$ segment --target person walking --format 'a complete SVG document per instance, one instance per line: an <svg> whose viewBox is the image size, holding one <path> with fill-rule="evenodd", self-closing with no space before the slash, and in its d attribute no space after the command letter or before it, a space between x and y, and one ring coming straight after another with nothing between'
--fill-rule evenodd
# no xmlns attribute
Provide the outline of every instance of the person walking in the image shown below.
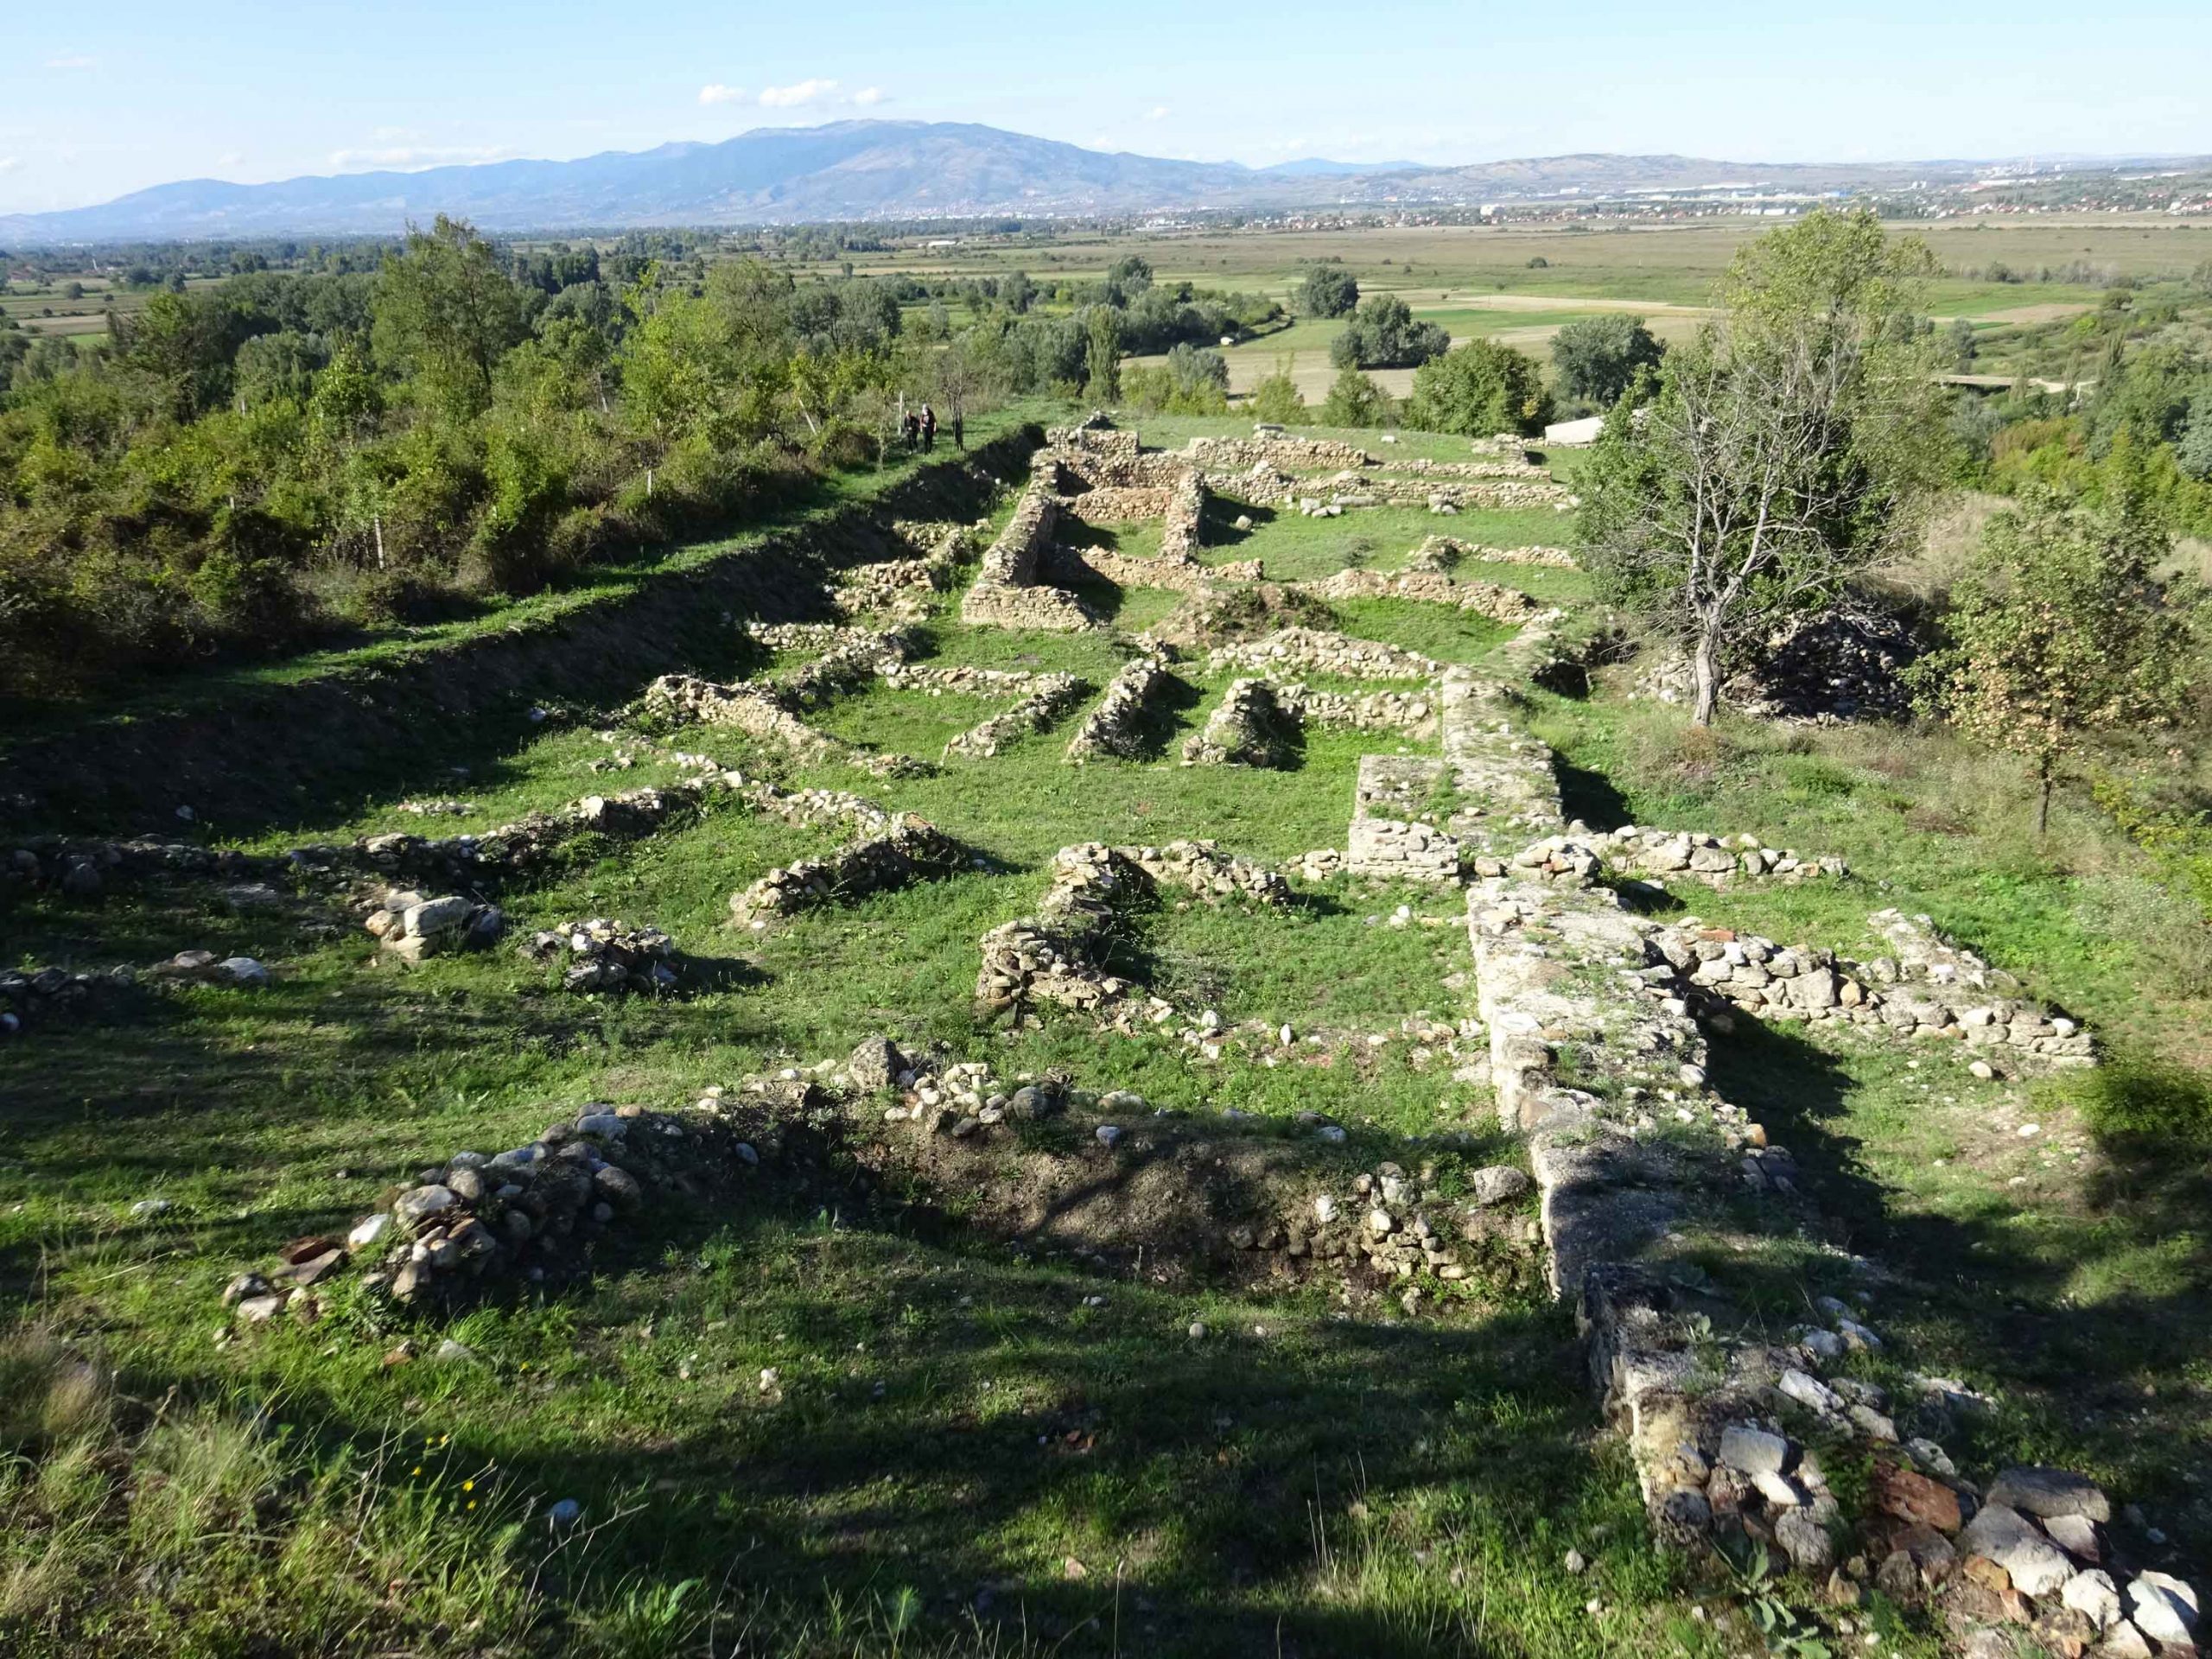
<svg viewBox="0 0 2212 1659"><path fill-rule="evenodd" d="M925 402L921 410L922 448L925 453L932 452L937 427L937 419L932 407Z"/></svg>
<svg viewBox="0 0 2212 1659"><path fill-rule="evenodd" d="M957 448L964 451L963 420L962 412L957 409L951 418L950 426L952 436Z"/></svg>
<svg viewBox="0 0 2212 1659"><path fill-rule="evenodd" d="M918 417L911 411L904 416L902 422L902 435L905 447L910 454L916 448L919 425Z"/></svg>

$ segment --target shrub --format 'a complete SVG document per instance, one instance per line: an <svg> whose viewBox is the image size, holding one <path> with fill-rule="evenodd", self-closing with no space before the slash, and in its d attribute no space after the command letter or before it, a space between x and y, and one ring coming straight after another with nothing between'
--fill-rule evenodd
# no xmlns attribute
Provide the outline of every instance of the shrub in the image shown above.
<svg viewBox="0 0 2212 1659"><path fill-rule="evenodd" d="M1423 365L1416 372L1407 414L1408 424L1423 429L1484 437L1507 432L1533 436L1552 416L1553 404L1535 363L1520 351L1478 338Z"/></svg>
<svg viewBox="0 0 2212 1659"><path fill-rule="evenodd" d="M1338 266L1318 265L1309 270L1294 292L1293 303L1301 315L1319 318L1335 318L1352 313L1360 299L1357 283L1351 273Z"/></svg>
<svg viewBox="0 0 2212 1659"><path fill-rule="evenodd" d="M1395 295L1376 295L1362 302L1349 324L1331 346L1331 363L1338 368L1405 367L1419 365L1442 355L1451 347L1448 334L1435 323L1415 321L1407 303Z"/></svg>
<svg viewBox="0 0 2212 1659"><path fill-rule="evenodd" d="M1643 318L1621 314L1610 314L1575 321L1562 327L1551 343L1551 353L1560 388L1567 396L1611 407L1633 385L1639 372L1658 367L1663 348L1644 326Z"/></svg>
<svg viewBox="0 0 2212 1659"><path fill-rule="evenodd" d="M1368 428L1389 424L1396 413L1393 401L1379 385L1356 368L1346 367L1338 374L1319 413L1321 424L1346 428Z"/></svg>
<svg viewBox="0 0 2212 1659"><path fill-rule="evenodd" d="M1257 384L1249 397L1249 408L1256 420L1282 424L1297 423L1306 414L1306 404L1294 380L1287 364L1278 364L1274 372Z"/></svg>

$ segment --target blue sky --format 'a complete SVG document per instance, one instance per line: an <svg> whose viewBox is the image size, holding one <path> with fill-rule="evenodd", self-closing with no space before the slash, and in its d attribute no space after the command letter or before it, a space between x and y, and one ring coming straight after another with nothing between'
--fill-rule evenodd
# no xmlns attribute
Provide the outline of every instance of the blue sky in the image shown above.
<svg viewBox="0 0 2212 1659"><path fill-rule="evenodd" d="M1319 7L1289 0L779 4L541 0L527 7L454 0L355 3L106 0L99 5L24 5L0 33L0 213L83 205L156 182L205 175L256 181L313 173L527 156L560 157L859 116L977 121L1091 146L1260 164L1298 156L1460 162L1587 150L1661 151L1769 162L2212 150L2212 4L2134 0L2101 8L2031 0L1907 5L1885 1L1817 13L1783 3L1669 8L1613 1Z"/></svg>

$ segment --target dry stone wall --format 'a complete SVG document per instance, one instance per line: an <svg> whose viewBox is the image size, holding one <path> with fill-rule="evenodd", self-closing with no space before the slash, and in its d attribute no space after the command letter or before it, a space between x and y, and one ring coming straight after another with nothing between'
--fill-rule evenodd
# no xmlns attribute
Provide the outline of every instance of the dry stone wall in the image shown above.
<svg viewBox="0 0 2212 1659"><path fill-rule="evenodd" d="M1050 1003L1084 1013L1128 1029L1173 1019L1173 1005L1145 995L1141 985L1103 970L1097 956L1124 912L1166 891L1185 893L1210 904L1230 900L1277 909L1290 903L1289 886L1279 874L1222 851L1211 842L1183 841L1159 848L1085 843L1061 849L1053 861L1052 885L1034 912L993 929L983 937L976 995L984 1012L1035 1022L1034 1006Z"/></svg>
<svg viewBox="0 0 2212 1659"><path fill-rule="evenodd" d="M1709 925L1692 916L1656 934L1660 950L1686 981L1688 994L1709 1008L1722 1003L1765 1020L1792 1022L1843 1021L1872 1033L1955 1042L1981 1052L1979 1063L1986 1074L1999 1062L2012 1069L2042 1070L2094 1065L2094 1041L2077 1021L1982 985L1933 981L1893 957L1863 963L1819 947L1783 945L1758 936ZM1895 911L1869 918L1878 929Z"/></svg>
<svg viewBox="0 0 2212 1659"><path fill-rule="evenodd" d="M1384 598L1445 605L1512 626L1531 620L1543 607L1521 590L1483 582L1462 582L1441 572L1408 571L1385 573L1363 569L1347 569L1318 582L1298 584L1305 592L1326 601Z"/></svg>
<svg viewBox="0 0 2212 1659"><path fill-rule="evenodd" d="M1181 683L1173 675L1165 657L1147 654L1133 660L1116 673L1096 705L1079 726L1067 747L1066 759L1076 765L1102 755L1132 760L1143 758L1148 728L1159 702Z"/></svg>
<svg viewBox="0 0 2212 1659"><path fill-rule="evenodd" d="M1445 665L1428 657L1386 643L1358 639L1325 630L1293 626L1253 639L1214 648L1208 658L1211 667L1270 677L1288 673L1326 673L1357 678L1432 681L1444 677Z"/></svg>
<svg viewBox="0 0 2212 1659"><path fill-rule="evenodd" d="M1448 778L1448 769L1442 760L1419 757L1371 754L1361 757L1343 868L1353 874L1453 884L1459 879L1460 847L1457 838L1434 826L1427 809Z"/></svg>
<svg viewBox="0 0 2212 1659"><path fill-rule="evenodd" d="M1181 758L1183 765L1231 765L1265 768L1280 767L1288 763L1297 725L1296 717L1279 702L1274 685L1262 678L1242 677L1233 680L1203 728L1186 741Z"/></svg>
<svg viewBox="0 0 2212 1659"><path fill-rule="evenodd" d="M809 909L852 902L857 899L956 874L974 867L975 858L969 850L917 815L901 814L890 827L824 857L809 859L774 869L730 899L733 923L755 931Z"/></svg>
<svg viewBox="0 0 2212 1659"><path fill-rule="evenodd" d="M1898 1600L1936 1595L1958 1634L2000 1622L2029 1626L2060 1650L2145 1653L2145 1633L2181 1603L2162 1575L2138 1575L2123 1602L2099 1523L2111 1516L2107 1499L2082 1478L2049 1470L2008 1469L1985 1491L1961 1478L1951 1456L1916 1423L1942 1424L1960 1385L1916 1378L1916 1396L1902 1399L1843 1368L1851 1355L1884 1345L1857 1305L1822 1296L1813 1319L1783 1335L1741 1309L1697 1261L1700 1244L1737 1237L1742 1227L1719 1203L1732 1187L1776 1210L1779 1236L1817 1237L1820 1223L1788 1152L1709 1086L1706 1048L1694 1016L1717 998L1786 1018L1883 1020L1888 993L1827 952L1791 950L1688 922L1664 929L1628 914L1611 892L1587 885L1602 866L1598 850L1560 832L1491 868L1468 892L1479 1015L1489 1033L1491 1079L1503 1122L1527 1136L1555 1293L1574 1300L1596 1387L1630 1445L1654 1522L1666 1537L1750 1536L1851 1599L1869 1578ZM1893 910L1872 920L1893 949L1890 974L1969 988L1983 1002L1972 1026L1986 1047L2024 1039L2022 1055L2085 1063L2087 1038L1991 993L1987 965ZM1867 1456L1874 1475L1856 1513L1847 1512L1811 1439ZM1663 847L1662 862L1711 838L1628 836L1631 859ZM1866 1263L1838 1255L1839 1275L1865 1283ZM1712 877L1745 874L1741 846ZM1758 858L1759 875L1789 874Z"/></svg>
<svg viewBox="0 0 2212 1659"><path fill-rule="evenodd" d="M1072 674L1048 673L1031 677L1031 687L1016 704L947 741L945 754L990 759L1019 738L1046 730L1088 693L1088 683Z"/></svg>
<svg viewBox="0 0 2212 1659"><path fill-rule="evenodd" d="M1067 632L1088 630L1097 624L1071 593L1039 583L1039 563L1052 545L1059 505L1055 488L1057 462L1043 459L1004 530L984 555L979 574L963 601L962 620L973 626L995 626Z"/></svg>

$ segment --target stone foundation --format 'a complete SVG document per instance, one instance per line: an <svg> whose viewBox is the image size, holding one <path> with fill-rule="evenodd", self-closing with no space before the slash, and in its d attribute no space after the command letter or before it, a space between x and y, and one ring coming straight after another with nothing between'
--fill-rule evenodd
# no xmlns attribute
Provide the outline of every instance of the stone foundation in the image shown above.
<svg viewBox="0 0 2212 1659"><path fill-rule="evenodd" d="M1287 764L1297 725L1296 717L1279 703L1274 687L1265 680L1243 677L1233 681L1203 728L1186 741L1182 755L1182 765L1230 765L1268 768Z"/></svg>
<svg viewBox="0 0 2212 1659"><path fill-rule="evenodd" d="M1147 655L1126 664L1109 683L1102 698L1078 728L1065 750L1068 761L1077 764L1102 755L1133 760L1143 759L1147 729L1154 704L1177 683L1163 657Z"/></svg>

